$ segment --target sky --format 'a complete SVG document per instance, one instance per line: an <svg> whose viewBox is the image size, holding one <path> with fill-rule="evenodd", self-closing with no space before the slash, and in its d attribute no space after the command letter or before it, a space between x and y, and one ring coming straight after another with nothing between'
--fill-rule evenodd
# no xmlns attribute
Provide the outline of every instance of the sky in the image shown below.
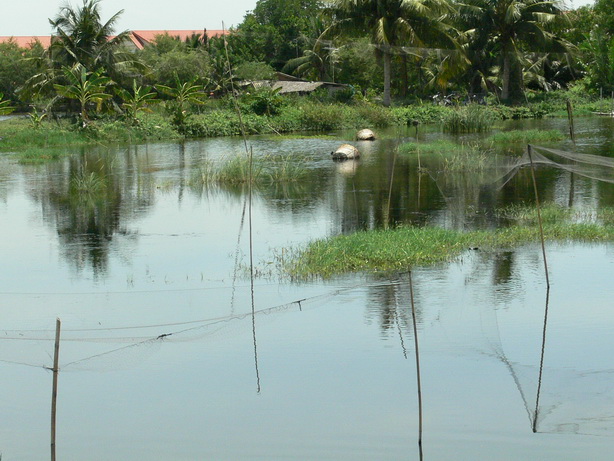
<svg viewBox="0 0 614 461"><path fill-rule="evenodd" d="M105 22L115 13L123 9L124 11L116 25L116 33L127 29L138 30L199 30L205 28L211 30L222 29L222 21L227 29L242 22L246 12L254 9L257 0L174 0L170 1L152 0L102 0L100 4L102 17ZM41 35L50 35L51 31L48 19L55 17L61 6L67 4L66 0L13 0L0 17L0 36ZM593 4L595 0L567 0L567 4L575 8L588 4ZM81 0L73 0L69 2L74 6L83 4ZM6 3L11 0L1 0Z"/></svg>

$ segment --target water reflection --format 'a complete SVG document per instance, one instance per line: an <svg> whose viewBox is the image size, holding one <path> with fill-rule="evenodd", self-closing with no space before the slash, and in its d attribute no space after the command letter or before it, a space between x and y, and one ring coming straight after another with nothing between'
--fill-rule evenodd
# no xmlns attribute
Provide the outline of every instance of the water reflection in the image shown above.
<svg viewBox="0 0 614 461"><path fill-rule="evenodd" d="M138 156L133 149L122 151L85 151L62 162L52 163L47 166L45 172L30 189L33 196L41 205L44 221L56 228L63 256L79 272L91 270L95 279L106 275L110 252L117 237L121 237L121 245L132 246L137 235L128 228L130 222L147 211L153 205L155 196L155 184L151 175L146 174L149 165L146 157ZM128 251L123 248L120 253Z"/></svg>

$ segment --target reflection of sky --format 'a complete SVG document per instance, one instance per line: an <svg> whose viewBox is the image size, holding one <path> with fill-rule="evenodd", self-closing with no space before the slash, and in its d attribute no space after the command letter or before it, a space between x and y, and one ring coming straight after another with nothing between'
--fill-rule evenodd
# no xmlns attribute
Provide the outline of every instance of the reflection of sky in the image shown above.
<svg viewBox="0 0 614 461"><path fill-rule="evenodd" d="M256 315L260 394L256 393L251 317L233 320L181 333L194 324L167 325L250 312L249 282L239 277L231 307L233 264L243 205L242 196L215 192L200 197L186 189L180 197L176 177L189 178L189 171L177 171L175 145L158 154L151 145L149 152L139 151L139 158L149 156L159 185L151 207L125 221L126 235L113 236L106 278L94 280L88 271L76 272L64 258L53 226L43 220L39 203L31 197L19 168L6 185L6 201L0 202L1 312L4 330L45 329L34 342L5 341L0 349L0 359L49 366L55 317L61 317L64 327L61 360L58 443L60 459L417 459L417 410L415 369L406 277L390 290L370 287L363 278L350 276L324 283L293 285L266 279L256 280L255 298L257 310L334 291L338 286L359 286L352 290L304 303L302 313L297 306ZM425 418L425 457L432 459L610 459L612 423L594 437L552 433L590 419L600 407L614 408L608 375L598 372L612 369L611 273L614 260L610 245L548 245L552 285L542 399L543 407L552 410L540 423L545 434L533 434L521 392L530 408L535 401L545 295L539 247L533 246L510 252L504 264L495 255L472 252L453 264L414 271L414 281L418 311ZM50 374L43 369L0 363L3 375L0 388L2 454L8 459L40 459L48 453ZM255 197L253 226L256 261L260 266L269 259L271 250L334 232L329 214L336 210L325 199L299 211L273 207L261 197ZM232 150L220 140L186 145L185 164L198 164L201 156L221 156ZM175 334L154 344L122 350L70 367L72 361L168 333ZM380 314L386 307L398 313L407 360L395 325L384 335L380 329ZM240 248L242 264L247 264L247 231L244 226ZM311 151L327 153L330 141L315 141ZM111 328L145 325L147 329L107 330ZM43 168L27 169L28 175L45 174ZM299 149L300 141L290 141L290 149ZM274 143L264 141L263 150L271 150ZM0 338L18 333L0 330ZM70 331L87 328L94 332Z"/></svg>

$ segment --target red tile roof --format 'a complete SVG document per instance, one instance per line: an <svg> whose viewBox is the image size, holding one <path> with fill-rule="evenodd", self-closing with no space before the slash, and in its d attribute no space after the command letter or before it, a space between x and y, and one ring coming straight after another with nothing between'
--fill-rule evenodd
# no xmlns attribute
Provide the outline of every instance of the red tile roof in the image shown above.
<svg viewBox="0 0 614 461"><path fill-rule="evenodd" d="M158 35L162 35L167 34L171 36L178 36L182 41L194 34L203 34L204 29L198 30L137 30L131 31L130 39L138 49L142 49L146 45L152 41ZM44 48L49 48L51 41L51 36L0 36L0 44L11 40L21 47L27 47L38 40ZM219 36L224 34L224 30L206 30L207 36L212 37Z"/></svg>
<svg viewBox="0 0 614 461"><path fill-rule="evenodd" d="M15 42L19 46L23 48L29 47L29 46L37 41L41 43L44 48L49 48L51 41L51 36L0 36L0 43L3 43L11 41Z"/></svg>
<svg viewBox="0 0 614 461"><path fill-rule="evenodd" d="M131 39L137 48L142 49L147 44L154 40L156 36L167 34L174 37L179 37L182 41L194 34L203 34L204 30L200 29L201 30L132 30ZM223 30L206 30L207 36L209 38L225 34Z"/></svg>

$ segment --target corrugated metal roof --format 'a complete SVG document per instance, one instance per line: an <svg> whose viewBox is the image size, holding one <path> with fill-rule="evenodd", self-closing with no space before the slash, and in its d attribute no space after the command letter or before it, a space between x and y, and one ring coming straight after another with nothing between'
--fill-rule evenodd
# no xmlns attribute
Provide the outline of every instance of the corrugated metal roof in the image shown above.
<svg viewBox="0 0 614 461"><path fill-rule="evenodd" d="M325 84L322 82L302 82L280 81L276 81L272 86L273 90L279 88L279 94L291 93L311 92Z"/></svg>

